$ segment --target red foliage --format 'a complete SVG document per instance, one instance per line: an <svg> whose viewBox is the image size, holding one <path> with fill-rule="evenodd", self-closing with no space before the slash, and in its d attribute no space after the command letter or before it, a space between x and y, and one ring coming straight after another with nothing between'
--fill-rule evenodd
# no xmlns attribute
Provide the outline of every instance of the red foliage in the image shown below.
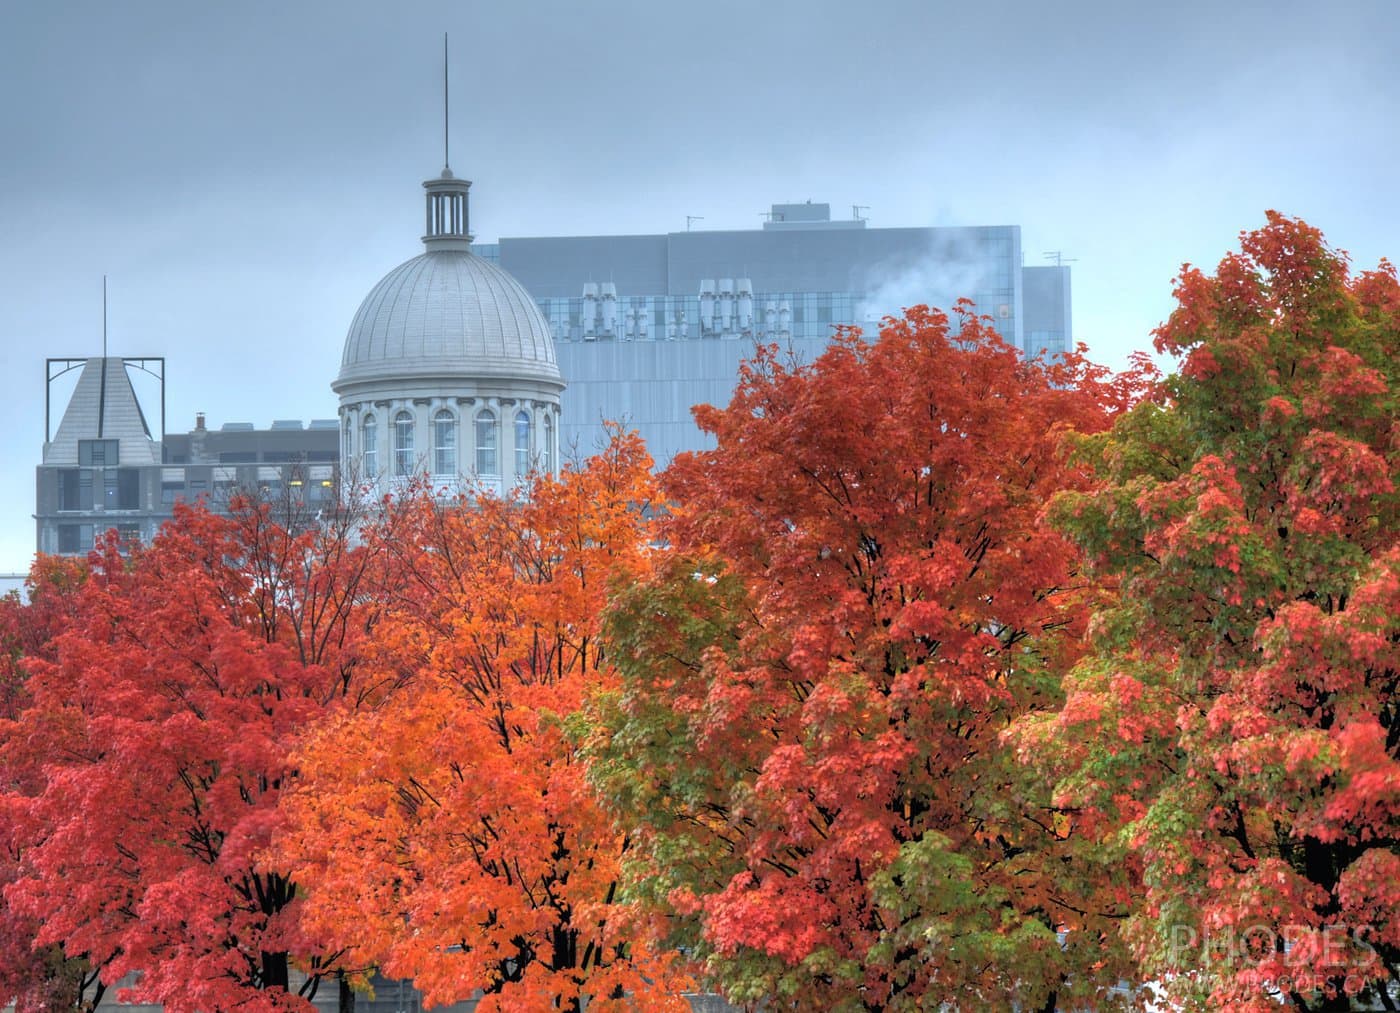
<svg viewBox="0 0 1400 1013"><path fill-rule="evenodd" d="M1095 618L1092 651L1069 680L1069 697L1052 730L1037 739L1061 779L1060 798L1104 819L1105 841L1125 840L1145 866L1146 895L1131 928L1147 976L1165 976L1178 996L1221 1008L1270 1008L1280 997L1298 1008L1349 1009L1352 1001L1395 1002L1393 979L1400 964L1400 902L1395 855L1400 845L1400 568L1400 359L1400 287L1389 264L1352 280L1345 262L1310 225L1270 212L1265 228L1242 235L1241 252L1226 257L1213 277L1187 268L1177 286L1178 308L1158 333L1158 347L1185 357L1162 403L1143 406L1085 449L1105 482L1103 490L1062 499L1056 511L1117 597Z"/></svg>
<svg viewBox="0 0 1400 1013"><path fill-rule="evenodd" d="M1058 675L1077 655L1085 605L1070 544L1038 520L1047 497L1084 477L1056 451L1065 428L1097 431L1142 388L1145 375L1112 378L1075 355L1050 363L1026 362L981 319L962 311L955 336L943 314L918 307L885 325L876 344L847 331L811 366L785 366L771 348L746 367L729 408L697 408L697 420L719 441L717 450L680 457L664 477L675 513L664 529L678 561L655 582L623 598L611 627L626 678L598 777L643 826L654 875L670 884L669 909L699 919L697 946L714 954L708 966L736 999L781 994L804 1009L958 1000L1043 1003L1057 992L1089 998L1114 977L1112 950L1100 941L1115 902L1065 866L1077 847L1069 814L1056 813L1000 739L1017 715L1058 701Z"/></svg>
<svg viewBox="0 0 1400 1013"><path fill-rule="evenodd" d="M73 596L69 616L47 652L29 656L26 705L5 736L10 749L22 741L43 763L33 792L7 791L4 800L23 861L5 896L17 911L43 920L35 941L86 956L109 983L139 971L132 998L161 1002L173 1012L215 1009L310 1009L287 991L289 960L300 960L315 978L321 951L299 929L294 882L259 857L277 823L290 745L342 686L354 580L359 565L341 530L294 534L271 522L267 505L243 504L230 519L182 506L149 548L123 546L111 535L90 558L91 576Z"/></svg>

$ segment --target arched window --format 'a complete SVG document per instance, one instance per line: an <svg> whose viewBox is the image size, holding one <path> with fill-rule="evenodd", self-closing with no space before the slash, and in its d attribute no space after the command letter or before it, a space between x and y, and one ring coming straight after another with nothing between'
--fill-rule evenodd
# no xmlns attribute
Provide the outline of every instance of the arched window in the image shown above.
<svg viewBox="0 0 1400 1013"><path fill-rule="evenodd" d="M546 472L552 475L555 473L555 448L554 425L552 412L546 410L544 417L543 438L544 445L543 450L544 468Z"/></svg>
<svg viewBox="0 0 1400 1013"><path fill-rule="evenodd" d="M352 425L349 417L344 417L342 424L342 438L341 459L342 467L348 467L352 458L353 448L353 438Z"/></svg>
<svg viewBox="0 0 1400 1013"><path fill-rule="evenodd" d="M412 475L414 471L414 422L412 414L407 411L399 411L394 418L394 472L396 476L406 477Z"/></svg>
<svg viewBox="0 0 1400 1013"><path fill-rule="evenodd" d="M476 453L476 472L481 475L499 475L499 470L497 455L497 446L498 440L496 418L493 412L487 409L480 412L475 419Z"/></svg>
<svg viewBox="0 0 1400 1013"><path fill-rule="evenodd" d="M363 462L364 478L368 480L376 479L378 470L377 461L378 440L377 435L377 423L374 415L372 413L364 415L362 429Z"/></svg>
<svg viewBox="0 0 1400 1013"><path fill-rule="evenodd" d="M434 461L433 474L444 476L454 476L458 474L457 459L457 420L455 415L447 409L441 409L434 416Z"/></svg>
<svg viewBox="0 0 1400 1013"><path fill-rule="evenodd" d="M522 410L517 412L514 422L514 452L515 476L518 481L529 473L531 466L531 444L532 430L530 416Z"/></svg>

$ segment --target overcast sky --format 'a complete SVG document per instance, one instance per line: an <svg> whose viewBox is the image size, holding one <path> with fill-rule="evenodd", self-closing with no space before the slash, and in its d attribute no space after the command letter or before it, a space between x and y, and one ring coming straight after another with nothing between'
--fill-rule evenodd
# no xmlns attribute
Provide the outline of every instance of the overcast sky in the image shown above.
<svg viewBox="0 0 1400 1013"><path fill-rule="evenodd" d="M248 0L227 3L0 0L0 408L8 437L0 464L0 571L26 570L34 547L34 473L44 437L44 357L100 354L102 275L108 275L110 354L166 356L168 429L185 432L201 410L212 423L335 416L334 378L346 329L362 297L391 267L421 251L421 180L441 170L441 32L452 33L452 168L473 180L472 227L481 242L508 236L677 232L693 214L698 228L755 228L773 201L828 201L839 218L866 204L871 226L1020 224L1028 265L1054 249L1073 259L1074 332L1100 360L1119 365L1169 313L1171 280L1183 261L1213 265L1271 207L1308 219L1364 268L1399 253L1400 11L1392 0L1156 3L722 0L705 4L641 0L512 3Z"/></svg>

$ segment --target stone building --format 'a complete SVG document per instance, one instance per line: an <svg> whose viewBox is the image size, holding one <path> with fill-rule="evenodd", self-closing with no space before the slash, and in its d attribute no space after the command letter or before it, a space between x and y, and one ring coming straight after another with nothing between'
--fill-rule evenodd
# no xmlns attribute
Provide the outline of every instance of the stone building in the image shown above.
<svg viewBox="0 0 1400 1013"><path fill-rule="evenodd" d="M533 471L557 472L562 379L547 321L523 286L501 267L472 253L468 203L470 183L445 168L439 178L426 181L425 252L392 269L368 294L355 316L346 337L340 371L331 386L340 398L341 454L345 472L353 480L382 493L425 473L436 487L456 488L464 479L495 492L506 491Z"/></svg>

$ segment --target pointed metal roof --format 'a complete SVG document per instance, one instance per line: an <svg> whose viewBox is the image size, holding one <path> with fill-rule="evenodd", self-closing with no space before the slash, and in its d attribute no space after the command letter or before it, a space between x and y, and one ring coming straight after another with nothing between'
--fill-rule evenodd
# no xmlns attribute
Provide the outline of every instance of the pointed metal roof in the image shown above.
<svg viewBox="0 0 1400 1013"><path fill-rule="evenodd" d="M152 435L122 358L118 357L93 357L86 361L54 437L44 448L43 465L79 465L78 444L79 440L114 439L119 441L119 464L130 466L162 463L160 444Z"/></svg>

